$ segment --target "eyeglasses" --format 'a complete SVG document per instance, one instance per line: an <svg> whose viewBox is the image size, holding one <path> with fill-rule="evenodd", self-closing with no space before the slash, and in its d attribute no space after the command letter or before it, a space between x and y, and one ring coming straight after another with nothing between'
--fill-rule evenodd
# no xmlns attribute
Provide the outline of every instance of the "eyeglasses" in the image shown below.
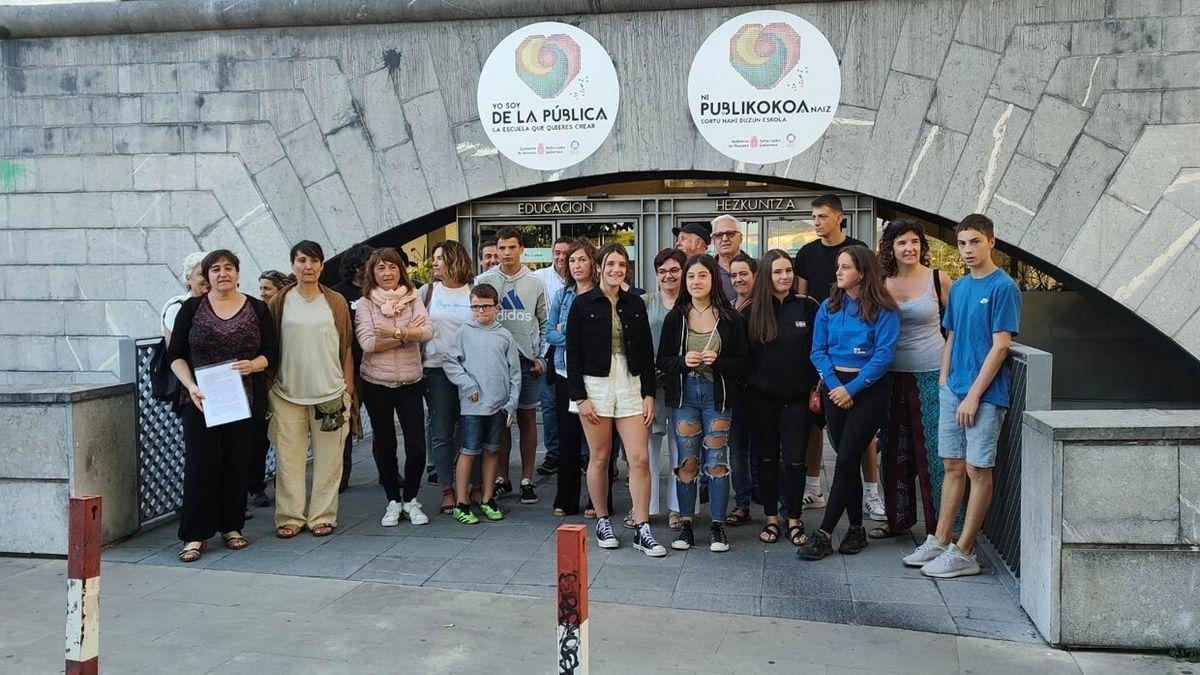
<svg viewBox="0 0 1200 675"><path fill-rule="evenodd" d="M493 308L497 306L496 304L489 304L481 305L473 304L469 306L472 312L482 312L489 309Z"/></svg>
<svg viewBox="0 0 1200 675"><path fill-rule="evenodd" d="M682 269L677 267L675 268L660 268L655 271L660 276L676 276L681 273Z"/></svg>
<svg viewBox="0 0 1200 675"><path fill-rule="evenodd" d="M730 230L728 231L716 232L711 235L714 240L719 239L724 239L728 238L731 239L736 236L742 234L736 230Z"/></svg>

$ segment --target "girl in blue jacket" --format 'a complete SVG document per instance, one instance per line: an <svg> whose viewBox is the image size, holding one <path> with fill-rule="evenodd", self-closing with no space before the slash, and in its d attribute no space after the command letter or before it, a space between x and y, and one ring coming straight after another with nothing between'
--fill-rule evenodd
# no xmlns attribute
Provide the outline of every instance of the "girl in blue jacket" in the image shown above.
<svg viewBox="0 0 1200 675"><path fill-rule="evenodd" d="M822 378L821 394L829 432L837 455L834 478L823 520L819 529L797 553L803 560L819 560L832 553L831 534L845 511L850 526L838 549L841 554L856 554L867 546L866 532L862 525L860 459L882 424L889 398L885 378L892 361L899 332L898 308L886 289L877 257L863 245L845 247L837 257L836 284L816 315L810 359Z"/></svg>

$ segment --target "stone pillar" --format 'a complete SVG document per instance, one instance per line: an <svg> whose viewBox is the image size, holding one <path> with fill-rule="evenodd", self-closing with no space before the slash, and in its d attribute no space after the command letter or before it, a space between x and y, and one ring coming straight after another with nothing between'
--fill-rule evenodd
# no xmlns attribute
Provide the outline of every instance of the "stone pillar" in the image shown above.
<svg viewBox="0 0 1200 675"><path fill-rule="evenodd" d="M1200 563L1200 411L1128 410L1028 412L1023 419L1021 570L1021 603L1045 639L1057 646L1138 649L1200 648L1200 583L1196 582Z"/></svg>
<svg viewBox="0 0 1200 675"><path fill-rule="evenodd" d="M67 551L68 505L72 494L103 495L102 537L104 544L129 535L138 529L136 428L134 393L132 384L112 385L75 385L44 387L0 387L0 521L10 525L0 529L0 554L9 553L66 555Z"/></svg>

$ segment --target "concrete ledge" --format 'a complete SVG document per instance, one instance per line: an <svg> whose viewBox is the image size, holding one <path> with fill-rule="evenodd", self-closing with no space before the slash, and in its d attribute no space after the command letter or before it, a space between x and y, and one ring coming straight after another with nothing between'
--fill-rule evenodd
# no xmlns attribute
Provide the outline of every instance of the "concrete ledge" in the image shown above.
<svg viewBox="0 0 1200 675"><path fill-rule="evenodd" d="M762 4L753 0L558 0L549 3L544 0L479 0L463 2L402 2L398 0L324 0L320 2L297 3L292 0L258 0L242 3L225 0L139 0L118 2L100 2L0 8L0 39L257 28L494 19L665 10L701 9L719 6L739 7Z"/></svg>
<svg viewBox="0 0 1200 675"><path fill-rule="evenodd" d="M1043 411L1026 413L1024 421L1055 440L1127 441L1132 440L1175 440L1200 438L1200 410L1138 410Z"/></svg>
<svg viewBox="0 0 1200 675"><path fill-rule="evenodd" d="M0 528L0 553L65 555L67 548L67 514L69 497L80 494L97 494L103 497L102 539L107 543L127 536L138 529L137 484L136 417L133 384L98 386L58 386L30 389L0 388L0 521L14 526Z"/></svg>

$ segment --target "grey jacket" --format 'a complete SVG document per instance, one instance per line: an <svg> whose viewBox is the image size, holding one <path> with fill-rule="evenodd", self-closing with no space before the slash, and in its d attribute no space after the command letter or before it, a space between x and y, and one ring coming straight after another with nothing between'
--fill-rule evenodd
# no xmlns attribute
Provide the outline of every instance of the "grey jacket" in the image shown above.
<svg viewBox="0 0 1200 675"><path fill-rule="evenodd" d="M443 367L446 377L459 388L460 409L462 415L490 415L502 410L515 415L521 386L522 376L516 343L510 332L497 321L486 327L471 321L464 324L456 334L445 356ZM469 400L473 393L479 393L478 402Z"/></svg>
<svg viewBox="0 0 1200 675"><path fill-rule="evenodd" d="M547 321L549 299L543 282L526 267L522 265L517 273L511 276L503 273L498 265L476 277L475 284L491 284L498 291L500 308L497 319L512 335L516 342L521 357L530 360L541 359L544 353L542 338Z"/></svg>

